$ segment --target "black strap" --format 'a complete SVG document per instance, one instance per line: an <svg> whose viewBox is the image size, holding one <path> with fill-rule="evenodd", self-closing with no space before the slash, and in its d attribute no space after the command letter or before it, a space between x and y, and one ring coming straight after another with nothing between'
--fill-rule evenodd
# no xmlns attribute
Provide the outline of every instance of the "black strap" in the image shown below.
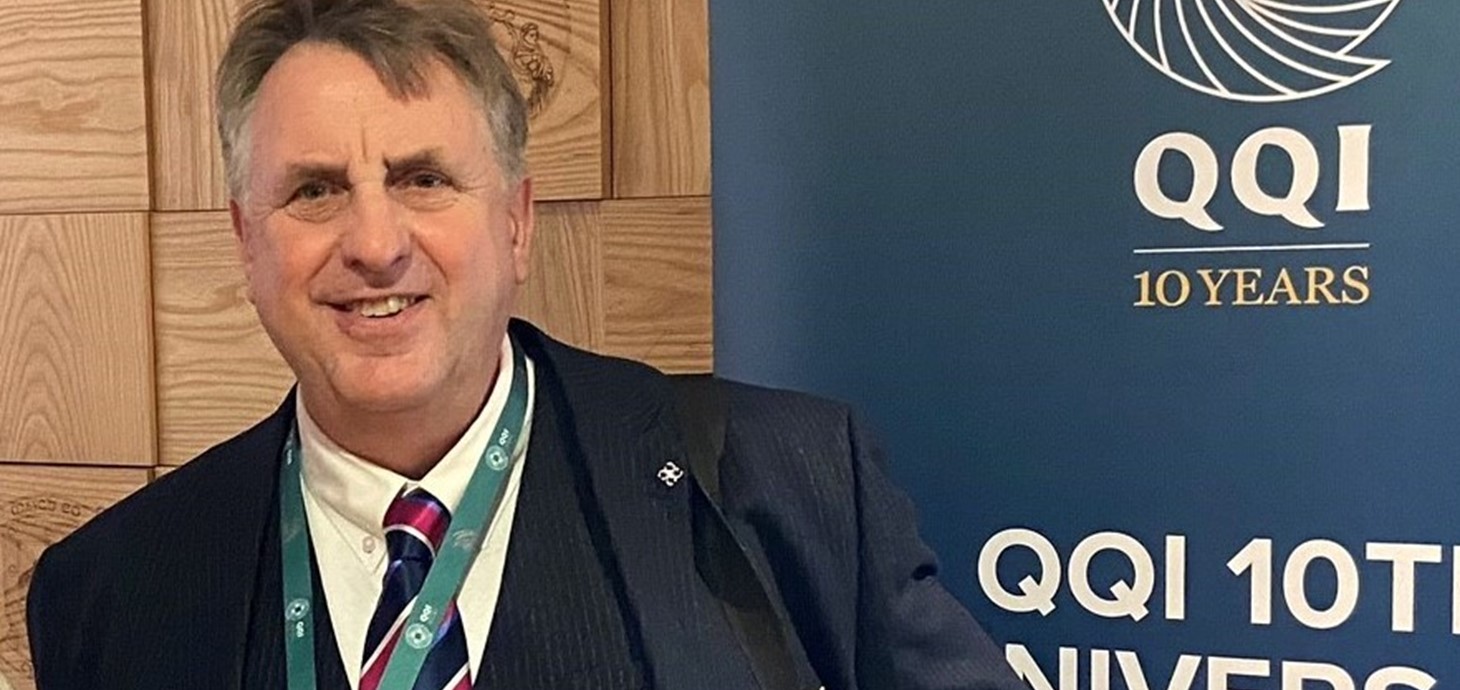
<svg viewBox="0 0 1460 690"><path fill-rule="evenodd" d="M728 412L728 400L723 386L709 374L672 376L678 413L694 485L699 489L695 494L695 500L704 502L693 511L696 567L713 594L721 601L728 620L750 661L761 687L767 690L795 690L798 686L798 676L788 642L786 626L740 541L732 531L721 507L720 462L723 452Z"/></svg>

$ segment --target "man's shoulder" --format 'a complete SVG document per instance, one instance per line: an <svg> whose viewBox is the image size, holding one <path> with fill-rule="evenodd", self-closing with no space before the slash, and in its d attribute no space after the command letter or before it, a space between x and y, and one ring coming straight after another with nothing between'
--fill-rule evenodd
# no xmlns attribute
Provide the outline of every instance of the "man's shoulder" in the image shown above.
<svg viewBox="0 0 1460 690"><path fill-rule="evenodd" d="M787 432L797 435L811 434L831 438L844 438L851 415L850 408L843 403L815 395L727 379L716 379L727 399L732 430L742 429L752 432L776 434ZM672 397L675 374L664 372L644 362L590 352L555 340L525 322L516 322L514 332L524 343L530 355L546 360L556 377L575 390L622 393L630 392L634 395L668 402Z"/></svg>
<svg viewBox="0 0 1460 690"><path fill-rule="evenodd" d="M100 687L97 677L129 667L128 651L133 642L151 640L160 644L232 644L239 628L233 621L217 627L211 623L248 613L239 609L247 600L272 508L277 459L290 419L278 412L243 433L216 446L108 509L43 553L34 569L27 599L27 619L38 673L64 687ZM150 662L169 663L159 656ZM287 402L281 412L293 409Z"/></svg>
<svg viewBox="0 0 1460 690"><path fill-rule="evenodd" d="M778 428L844 435L852 413L849 405L836 400L804 392L770 387L727 379L719 379L729 398L731 418L736 422L760 428Z"/></svg>
<svg viewBox="0 0 1460 690"><path fill-rule="evenodd" d="M590 389L653 386L664 374L652 366L641 361L589 351L557 339L527 321L514 318L509 329L515 341L533 361L541 375L545 370L553 378L572 388L586 388Z"/></svg>
<svg viewBox="0 0 1460 690"><path fill-rule="evenodd" d="M139 546L220 537L217 530L238 524L259 510L258 501L270 501L277 457L287 430L287 420L280 416L284 408L243 432L215 446L118 502L47 550L46 559L59 569L82 573L114 561L123 562L136 558ZM72 568L64 567L67 562L75 562Z"/></svg>
<svg viewBox="0 0 1460 690"><path fill-rule="evenodd" d="M853 409L843 402L807 393L721 379L728 403L728 418L726 438L726 460L747 478L759 476L766 482L797 486L802 489L827 482L846 484L851 481L851 464L858 449L858 432Z"/></svg>

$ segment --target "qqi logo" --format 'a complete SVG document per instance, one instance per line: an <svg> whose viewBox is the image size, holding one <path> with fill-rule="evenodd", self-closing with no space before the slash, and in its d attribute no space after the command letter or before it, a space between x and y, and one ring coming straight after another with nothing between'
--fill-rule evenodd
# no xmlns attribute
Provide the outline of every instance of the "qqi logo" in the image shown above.
<svg viewBox="0 0 1460 690"><path fill-rule="evenodd" d="M1215 243L1204 241L1134 249L1136 256L1206 255L1239 256L1300 253L1326 256L1322 261L1299 266L1265 267L1246 262L1240 265L1150 268L1133 275L1137 294L1133 306L1140 308L1176 308L1198 303L1206 307L1300 307L1355 306L1367 303L1372 295L1369 266L1361 260L1338 266L1326 257L1368 251L1368 242L1322 242L1312 235L1327 225L1310 208L1324 169L1324 156L1307 136L1292 128L1270 127L1251 134L1237 145L1228 162L1230 187L1238 202L1252 215L1283 219L1294 231L1293 240L1262 244ZM1153 139L1136 158L1133 179L1137 199L1151 216L1179 223L1207 239L1228 231L1207 209L1224 178L1218 152L1207 142L1191 132L1168 132ZM1334 213L1362 213L1369 210L1370 136L1372 125L1346 125L1337 127L1337 198L1332 207ZM1286 159L1292 173L1281 191L1273 192L1260 181L1258 159L1265 149ZM1187 167L1192 182L1184 194L1163 188L1159 171L1166 162Z"/></svg>
<svg viewBox="0 0 1460 690"><path fill-rule="evenodd" d="M1104 0L1108 14L1129 44L1152 66L1175 81L1201 92L1229 100L1249 102L1280 102L1310 98L1341 89L1374 74L1389 64L1388 60L1359 55L1357 51L1388 18L1400 0L1133 0Z"/></svg>
<svg viewBox="0 0 1460 690"><path fill-rule="evenodd" d="M1181 235L1189 239L1133 249L1138 257L1249 257L1239 262L1147 266L1134 276L1136 308L1225 307L1351 307L1368 303L1372 297L1371 270L1362 254L1371 249L1370 242L1332 242L1318 234L1336 214L1364 214L1370 210L1371 123L1324 123L1315 127L1268 126L1239 140L1210 143L1183 125L1154 137L1134 158L1133 180L1136 199L1149 215L1168 222L1158 230L1167 238L1172 227L1197 231ZM1259 104L1302 100L1337 91L1382 70L1390 61L1358 52L1395 10L1400 0L1102 0L1110 17L1128 43L1162 74L1196 91L1227 100ZM1217 217L1209 207L1220 193L1230 194L1250 216L1282 219L1293 231L1285 239ZM1258 260L1273 255L1313 257L1312 261L1286 266ZM1185 169L1172 179L1190 180L1163 187L1162 170L1171 166ZM1335 198L1318 193L1324 176L1336 177ZM1285 165L1259 165L1264 156ZM1339 231L1351 236L1353 222ZM1228 233L1243 239L1222 241Z"/></svg>

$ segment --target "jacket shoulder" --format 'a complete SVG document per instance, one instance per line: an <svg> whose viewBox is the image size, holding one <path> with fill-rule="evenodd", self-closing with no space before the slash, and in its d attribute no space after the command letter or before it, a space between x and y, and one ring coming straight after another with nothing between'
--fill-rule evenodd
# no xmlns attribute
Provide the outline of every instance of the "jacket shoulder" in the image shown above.
<svg viewBox="0 0 1460 690"><path fill-rule="evenodd" d="M98 687L97 680L138 661L125 652L134 639L187 643L211 636L227 642L236 626L206 627L207 622L237 613L256 568L260 542L273 504L274 477L292 406L287 401L280 411L247 431L207 451L175 471L117 503L56 544L45 550L33 571L27 603L27 621L37 682L43 687Z"/></svg>
<svg viewBox="0 0 1460 690"><path fill-rule="evenodd" d="M288 424L276 413L248 430L209 449L187 463L130 495L97 516L52 548L58 551L96 552L127 546L142 540L157 539L177 530L196 530L216 521L232 522L230 516L236 515L239 501L256 501L260 489L270 491Z"/></svg>
<svg viewBox="0 0 1460 690"><path fill-rule="evenodd" d="M189 567L206 567L216 550L239 550L240 543L229 541L258 531L271 503L277 460L288 424L278 412L248 430L208 450L181 467L116 503L43 552L33 574L32 605L47 592L57 595L47 605L56 615L75 606L76 614L97 613L95 607L120 592L120 596L158 586L166 576L186 572Z"/></svg>
<svg viewBox="0 0 1460 690"><path fill-rule="evenodd" d="M810 433L815 436L830 439L845 438L852 411L848 405L839 401L802 392L772 388L725 379L721 379L730 401L732 419L741 424L758 428L788 432Z"/></svg>
<svg viewBox="0 0 1460 690"><path fill-rule="evenodd" d="M850 448L848 433L852 415L849 407L843 403L805 393L716 378L728 402L727 449L743 444L757 445L766 443L828 450L843 457ZM515 321L512 332L539 366L546 365L556 379L566 385L573 403L594 409L606 405L613 407L613 414L626 413L626 408L636 409L653 418L673 404L673 376L642 362L592 353L554 340L526 322Z"/></svg>

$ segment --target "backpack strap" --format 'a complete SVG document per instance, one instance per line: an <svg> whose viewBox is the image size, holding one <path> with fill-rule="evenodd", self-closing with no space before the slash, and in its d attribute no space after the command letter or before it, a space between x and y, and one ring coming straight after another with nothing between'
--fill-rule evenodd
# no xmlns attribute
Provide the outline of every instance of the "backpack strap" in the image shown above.
<svg viewBox="0 0 1460 690"><path fill-rule="evenodd" d="M728 413L728 399L724 386L710 374L671 376L681 430L696 492L693 499L699 503L692 512L696 569L715 597L722 603L726 616L751 664L761 687L767 690L792 690L798 687L798 676L788 642L786 625L744 547L731 529L723 511L720 489L720 463L724 447Z"/></svg>

